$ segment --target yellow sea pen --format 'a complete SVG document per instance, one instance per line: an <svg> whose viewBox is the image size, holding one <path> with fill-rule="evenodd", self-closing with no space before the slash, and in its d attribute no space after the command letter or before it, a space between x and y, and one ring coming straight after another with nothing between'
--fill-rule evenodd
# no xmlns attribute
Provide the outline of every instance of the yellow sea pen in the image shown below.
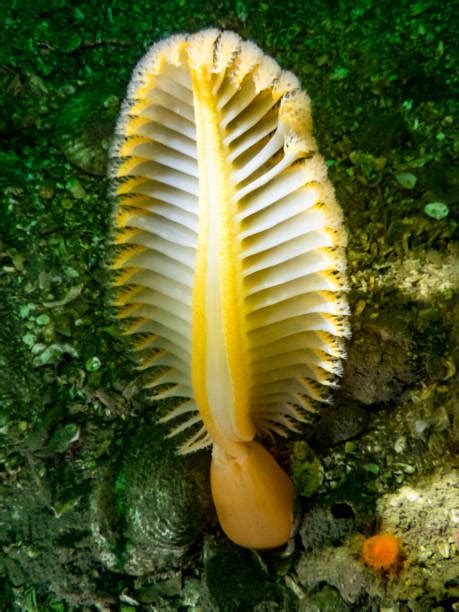
<svg viewBox="0 0 459 612"><path fill-rule="evenodd" d="M119 316L131 319L126 332L139 335L135 347L146 354L140 367L164 366L151 380L155 398L178 397L184 400L162 420L181 419L171 435L193 428L192 434L178 450L184 454L212 445L211 488L221 527L234 542L246 547L267 548L285 544L291 532L294 489L290 480L267 450L254 440L257 433L293 431L317 402L327 400L324 390L335 385L344 351L341 338L347 335L344 265L345 234L342 224L342 215L312 135L310 102L294 75L284 71L252 43L242 41L236 34L212 29L194 34L173 36L153 46L135 70L116 131L113 167L117 200L115 242L120 245L113 267L120 270L114 284L126 288L118 294Z"/></svg>

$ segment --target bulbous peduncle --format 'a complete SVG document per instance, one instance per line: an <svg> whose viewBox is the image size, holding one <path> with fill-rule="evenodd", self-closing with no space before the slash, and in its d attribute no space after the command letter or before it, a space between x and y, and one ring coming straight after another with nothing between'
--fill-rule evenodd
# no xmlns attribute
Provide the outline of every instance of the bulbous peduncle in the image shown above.
<svg viewBox="0 0 459 612"><path fill-rule="evenodd" d="M285 544L290 536L292 525L294 490L291 480L265 448L257 442L239 443L238 454L229 454L214 444L211 465L211 489L219 521L226 535L238 545L249 548L262 549L272 548Z"/></svg>

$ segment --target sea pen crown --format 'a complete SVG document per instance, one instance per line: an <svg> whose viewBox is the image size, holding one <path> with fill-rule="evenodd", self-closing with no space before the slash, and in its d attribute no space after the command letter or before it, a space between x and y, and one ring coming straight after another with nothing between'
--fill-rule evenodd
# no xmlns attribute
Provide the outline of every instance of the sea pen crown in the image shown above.
<svg viewBox="0 0 459 612"><path fill-rule="evenodd" d="M117 127L112 156L117 200L115 240L120 246L113 266L121 271L114 282L125 289L118 294L119 316L131 319L127 331L138 336L136 347L147 354L140 366L164 366L150 379L156 398L179 397L184 401L163 420L180 419L172 435L192 428L192 435L179 447L182 454L213 444L211 483L219 520L230 538L247 547L269 547L285 542L290 532L293 491L290 481L268 452L253 440L257 432L294 430L316 403L327 399L327 389L335 385L344 351L341 339L347 335L344 265L345 234L340 210L312 135L310 102L293 73L282 71L274 60L264 55L253 43L242 41L236 34L212 29L190 35L174 36L153 46L135 70Z"/></svg>

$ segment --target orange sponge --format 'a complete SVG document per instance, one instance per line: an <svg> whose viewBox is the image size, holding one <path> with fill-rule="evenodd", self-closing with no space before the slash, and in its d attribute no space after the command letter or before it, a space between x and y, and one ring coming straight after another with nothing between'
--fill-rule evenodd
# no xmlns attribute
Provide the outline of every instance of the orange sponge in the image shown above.
<svg viewBox="0 0 459 612"><path fill-rule="evenodd" d="M375 569L382 570L386 570L393 566L398 560L400 556L401 550L399 542L397 538L390 534L379 534L366 539L363 544L362 551L362 556L366 564Z"/></svg>

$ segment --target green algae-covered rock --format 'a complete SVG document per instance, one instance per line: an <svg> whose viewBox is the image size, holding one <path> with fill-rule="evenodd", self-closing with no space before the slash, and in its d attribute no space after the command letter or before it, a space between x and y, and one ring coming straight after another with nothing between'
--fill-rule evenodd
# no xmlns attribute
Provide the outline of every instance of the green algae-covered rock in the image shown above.
<svg viewBox="0 0 459 612"><path fill-rule="evenodd" d="M346 400L339 398L341 401L337 400L336 405L328 406L320 411L319 420L314 430L314 440L320 448L327 448L355 438L365 430L368 424L369 415L367 410L361 406L359 402Z"/></svg>
<svg viewBox="0 0 459 612"><path fill-rule="evenodd" d="M299 608L299 612L347 612L351 609L343 600L337 590L328 586L326 586L319 591L301 601Z"/></svg>
<svg viewBox="0 0 459 612"><path fill-rule="evenodd" d="M212 507L209 484L209 456L206 452L184 457L177 455L175 445L164 439L164 429L146 426L130 437L118 468L115 472L108 471L101 480L93 498L94 519L93 530L99 557L108 567L136 575L140 575L177 566L193 542L199 537L212 515Z"/></svg>
<svg viewBox="0 0 459 612"><path fill-rule="evenodd" d="M106 88L102 92L98 87L96 91L86 89L75 93L67 102L60 111L56 124L57 141L65 156L71 163L87 173L99 176L104 176L106 172L109 145L110 146L115 119L118 109L119 99L113 95L113 91Z"/></svg>
<svg viewBox="0 0 459 612"><path fill-rule="evenodd" d="M387 321L375 323L368 322L359 329L349 347L348 360L345 366L345 375L343 381L343 395L366 405L398 400L404 389L416 382L416 373L413 363L413 340L409 333L410 326L405 323L408 314L404 314L403 324L397 323L396 319L400 314L394 309L387 317Z"/></svg>
<svg viewBox="0 0 459 612"><path fill-rule="evenodd" d="M322 506L317 506L308 511L305 515L303 523L300 529L300 535L304 548L308 551L319 550L326 546L339 544L353 531L355 524L355 520L350 505L348 515L343 512L336 517L330 508Z"/></svg>
<svg viewBox="0 0 459 612"><path fill-rule="evenodd" d="M300 496L309 497L314 494L321 485L323 481L323 468L320 461L305 441L299 441L294 444L293 451L291 458L291 464L293 477L296 489Z"/></svg>
<svg viewBox="0 0 459 612"><path fill-rule="evenodd" d="M281 553L275 552L269 553L262 558L257 552L241 548L226 540L212 537L206 537L204 545L204 577L211 604L209 610L221 612L231 612L251 610L294 610L293 604L294 598L281 581L276 581L268 571L266 562L276 564L282 563Z"/></svg>

